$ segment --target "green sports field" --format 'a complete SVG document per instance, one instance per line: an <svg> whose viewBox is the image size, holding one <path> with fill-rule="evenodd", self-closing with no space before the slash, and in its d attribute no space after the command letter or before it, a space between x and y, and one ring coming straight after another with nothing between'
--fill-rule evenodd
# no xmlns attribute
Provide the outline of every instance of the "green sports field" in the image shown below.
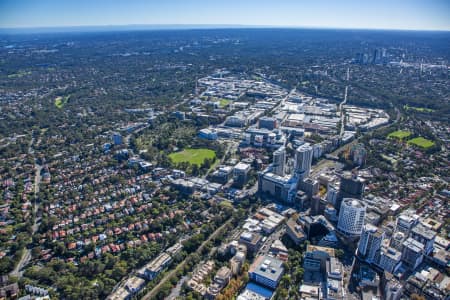
<svg viewBox="0 0 450 300"><path fill-rule="evenodd" d="M388 135L388 138L392 138L403 139L409 137L411 134L411 132L404 130L400 130L392 132Z"/></svg>
<svg viewBox="0 0 450 300"><path fill-rule="evenodd" d="M64 107L64 106L68 101L70 97L71 96L64 96L66 97L58 96L59 97L55 98L54 103L56 107L60 109Z"/></svg>
<svg viewBox="0 0 450 300"><path fill-rule="evenodd" d="M207 149L201 148L199 149L186 149L182 151L173 153L172 152L169 156L172 162L176 164L182 162L187 162L191 164L192 165L196 164L197 165L201 165L204 161L206 159L214 159L216 155L214 151Z"/></svg>
<svg viewBox="0 0 450 300"><path fill-rule="evenodd" d="M434 142L429 140L422 137L416 137L418 138L414 138L408 141L408 144L410 144L421 147L422 148L427 149L433 146L434 146Z"/></svg>

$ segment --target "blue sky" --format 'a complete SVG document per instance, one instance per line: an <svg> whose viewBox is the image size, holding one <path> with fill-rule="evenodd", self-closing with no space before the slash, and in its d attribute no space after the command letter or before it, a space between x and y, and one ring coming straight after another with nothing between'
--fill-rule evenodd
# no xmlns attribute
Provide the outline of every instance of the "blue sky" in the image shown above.
<svg viewBox="0 0 450 300"><path fill-rule="evenodd" d="M224 0L220 1L216 0L0 0L0 28L33 27L47 27L99 25L166 24L200 24L261 25L295 27L358 28L405 29L432 30L450 30L450 0Z"/></svg>

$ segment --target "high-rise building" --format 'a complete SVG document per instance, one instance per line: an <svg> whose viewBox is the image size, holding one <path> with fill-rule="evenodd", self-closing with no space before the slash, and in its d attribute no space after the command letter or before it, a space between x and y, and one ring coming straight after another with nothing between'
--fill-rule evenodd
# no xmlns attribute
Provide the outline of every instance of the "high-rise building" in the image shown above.
<svg viewBox="0 0 450 300"><path fill-rule="evenodd" d="M385 279L386 285L385 283L384 294L384 299L387 300L400 300L403 294L403 285L391 274L389 274L389 277Z"/></svg>
<svg viewBox="0 0 450 300"><path fill-rule="evenodd" d="M234 183L236 186L243 187L247 182L248 178L248 174L251 168L251 166L250 165L245 163L239 162L234 168Z"/></svg>
<svg viewBox="0 0 450 300"><path fill-rule="evenodd" d="M412 270L416 269L420 264L423 260L424 255L424 245L421 243L417 241L412 238L408 238L403 244L402 260L404 264Z"/></svg>
<svg viewBox="0 0 450 300"><path fill-rule="evenodd" d="M427 228L420 223L417 225L411 230L410 237L417 241L418 241L424 245L424 250L426 255L427 255L431 254L433 250L436 234L437 233L432 230Z"/></svg>
<svg viewBox="0 0 450 300"><path fill-rule="evenodd" d="M384 232L377 227L370 224L364 225L358 247L358 255L369 263L373 263L376 259L377 253L380 249L381 244L384 238Z"/></svg>
<svg viewBox="0 0 450 300"><path fill-rule="evenodd" d="M343 198L349 198L362 199L364 193L365 183L364 179L358 177L356 173L348 172L344 172L341 177L341 181L340 185L339 192L336 204L336 209L340 209Z"/></svg>
<svg viewBox="0 0 450 300"><path fill-rule="evenodd" d="M273 157L273 165L272 163L273 169L273 173L280 176L284 176L285 174L286 151L286 149L284 148L286 147L282 146L275 151L274 150Z"/></svg>
<svg viewBox="0 0 450 300"><path fill-rule="evenodd" d="M402 254L401 253L401 252L393 248L386 245L382 245L376 264L383 270L391 273L395 272L400 263Z"/></svg>
<svg viewBox="0 0 450 300"><path fill-rule="evenodd" d="M353 162L355 164L359 166L363 166L365 163L367 155L367 152L363 144L358 143L358 144L353 145L351 149L350 150L350 155Z"/></svg>
<svg viewBox="0 0 450 300"><path fill-rule="evenodd" d="M401 232L405 234L405 235L409 235L410 232L413 227L418 224L419 217L418 215L405 213L406 214L402 214L397 218L396 227L396 232Z"/></svg>
<svg viewBox="0 0 450 300"><path fill-rule="evenodd" d="M313 149L308 142L296 148L295 161L295 172L299 175L299 179L301 180L309 176L311 168L313 153Z"/></svg>
<svg viewBox="0 0 450 300"><path fill-rule="evenodd" d="M364 223L365 214L366 210L366 206L357 199L351 198L344 198L341 205L339 215L338 224L337 228L340 233L345 235L349 237L358 237L361 235Z"/></svg>

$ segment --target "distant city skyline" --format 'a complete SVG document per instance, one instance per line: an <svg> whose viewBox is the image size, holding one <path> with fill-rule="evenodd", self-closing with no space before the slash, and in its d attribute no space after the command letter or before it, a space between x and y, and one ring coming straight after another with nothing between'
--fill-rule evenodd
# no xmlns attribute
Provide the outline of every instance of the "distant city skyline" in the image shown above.
<svg viewBox="0 0 450 300"><path fill-rule="evenodd" d="M336 1L324 0L309 1L297 0L286 0L274 1L264 0L230 1L204 0L178 0L156 1L135 0L131 1L119 0L88 0L68 1L46 0L0 0L0 28L34 28L88 26L158 25L203 25L215 27L242 26L291 27L322 28L365 29L435 30L450 31L450 0L385 0L371 1L349 0Z"/></svg>

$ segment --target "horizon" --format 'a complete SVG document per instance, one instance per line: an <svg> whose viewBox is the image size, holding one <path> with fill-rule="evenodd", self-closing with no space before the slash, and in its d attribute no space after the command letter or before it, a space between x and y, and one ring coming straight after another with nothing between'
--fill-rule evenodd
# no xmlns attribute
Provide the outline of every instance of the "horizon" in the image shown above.
<svg viewBox="0 0 450 300"><path fill-rule="evenodd" d="M253 25L231 24L131 24L115 25L85 25L63 26L29 27L20 27L4 28L0 27L0 34L24 34L55 33L78 33L107 32L145 31L165 31L188 30L222 30L253 29L257 30L262 29L299 30L323 30L352 31L368 31L401 32L421 32L450 33L450 29L408 29L386 28L367 28L345 27L323 27L301 26L266 25Z"/></svg>
<svg viewBox="0 0 450 300"><path fill-rule="evenodd" d="M450 19L446 16L450 9L450 2L443 0L422 1L422 0L397 1L381 0L375 3L371 2L360 3L356 0L331 1L327 0L319 0L312 3L305 1L281 0L275 4L267 0L251 0L243 2L232 0L226 3L214 0L210 1L198 0L183 1L179 0L169 0L162 3L151 1L137 0L130 3L123 0L109 1L105 0L91 1L86 0L70 1L43 0L38 2L29 0L5 0L0 2L0 30L14 30L86 27L141 26L174 26L187 27L191 26L212 27L244 27L338 29L428 31L450 31Z"/></svg>

